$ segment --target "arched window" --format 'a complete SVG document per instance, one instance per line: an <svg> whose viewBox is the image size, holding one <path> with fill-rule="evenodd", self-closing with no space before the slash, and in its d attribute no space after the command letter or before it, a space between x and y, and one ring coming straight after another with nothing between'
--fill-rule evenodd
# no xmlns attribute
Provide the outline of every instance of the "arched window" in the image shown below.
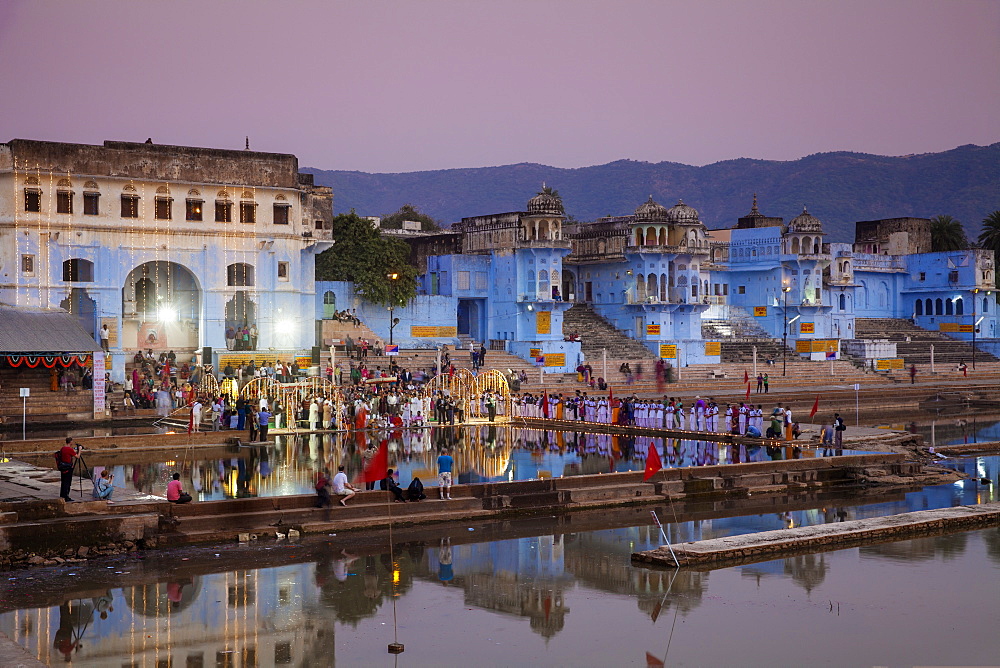
<svg viewBox="0 0 1000 668"><path fill-rule="evenodd" d="M644 301L646 297L646 282L643 276L640 274L635 276L636 292L636 297L638 301Z"/></svg>
<svg viewBox="0 0 1000 668"><path fill-rule="evenodd" d="M77 258L73 258L63 262L63 276L62 280L66 282L94 282L93 263L89 260Z"/></svg>
<svg viewBox="0 0 1000 668"><path fill-rule="evenodd" d="M791 254L799 254L799 239L796 237L794 237L791 242Z"/></svg>
<svg viewBox="0 0 1000 668"><path fill-rule="evenodd" d="M945 315L954 315L953 302L950 298L945 300Z"/></svg>
<svg viewBox="0 0 1000 668"><path fill-rule="evenodd" d="M552 296L549 293L549 276L547 270L538 270L538 294L540 299L548 299Z"/></svg>
<svg viewBox="0 0 1000 668"><path fill-rule="evenodd" d="M635 246L643 246L643 231L641 228L637 228L636 231Z"/></svg>
<svg viewBox="0 0 1000 668"><path fill-rule="evenodd" d="M982 304L982 313L989 313L989 304L988 300L984 297Z"/></svg>
<svg viewBox="0 0 1000 668"><path fill-rule="evenodd" d="M235 263L227 266L227 285L231 287L249 287L255 285L255 271L254 266L246 263Z"/></svg>
<svg viewBox="0 0 1000 668"><path fill-rule="evenodd" d="M661 228L659 231L658 243L661 247L667 245L667 241L666 232L665 228Z"/></svg>
<svg viewBox="0 0 1000 668"><path fill-rule="evenodd" d="M964 315L964 300L960 297L955 299L954 306L955 304L955 315Z"/></svg>
<svg viewBox="0 0 1000 668"><path fill-rule="evenodd" d="M933 307L932 300L928 297L925 301L925 315L933 315Z"/></svg>
<svg viewBox="0 0 1000 668"><path fill-rule="evenodd" d="M657 274L649 274L647 278L647 293L648 297L655 299L658 294L657 279Z"/></svg>
<svg viewBox="0 0 1000 668"><path fill-rule="evenodd" d="M654 246L656 243L656 232L655 228L651 227L647 229L645 243L646 246Z"/></svg>
<svg viewBox="0 0 1000 668"><path fill-rule="evenodd" d="M923 301L918 298L915 302L915 315L919 316L923 316Z"/></svg>
<svg viewBox="0 0 1000 668"><path fill-rule="evenodd" d="M336 310L336 294L332 291L325 291L323 297L323 305L324 319L331 319L334 317Z"/></svg>
<svg viewBox="0 0 1000 668"><path fill-rule="evenodd" d="M940 297L935 300L935 315L943 315L943 301Z"/></svg>
<svg viewBox="0 0 1000 668"><path fill-rule="evenodd" d="M842 312L846 310L846 295L842 293L839 297L839 308Z"/></svg>
<svg viewBox="0 0 1000 668"><path fill-rule="evenodd" d="M807 236L802 239L801 252L804 254L809 254L812 250L812 238Z"/></svg>
<svg viewBox="0 0 1000 668"><path fill-rule="evenodd" d="M659 284L660 296L660 300L664 302L668 301L667 280L667 274L661 274Z"/></svg>

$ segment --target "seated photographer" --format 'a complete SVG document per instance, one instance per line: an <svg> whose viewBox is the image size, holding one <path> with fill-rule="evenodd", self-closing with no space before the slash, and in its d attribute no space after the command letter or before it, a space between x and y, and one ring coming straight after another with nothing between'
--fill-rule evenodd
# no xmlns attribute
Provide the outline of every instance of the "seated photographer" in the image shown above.
<svg viewBox="0 0 1000 668"><path fill-rule="evenodd" d="M110 502L114 490L113 483L113 477L107 469L103 469L100 474L94 480L93 498L97 500L105 500Z"/></svg>

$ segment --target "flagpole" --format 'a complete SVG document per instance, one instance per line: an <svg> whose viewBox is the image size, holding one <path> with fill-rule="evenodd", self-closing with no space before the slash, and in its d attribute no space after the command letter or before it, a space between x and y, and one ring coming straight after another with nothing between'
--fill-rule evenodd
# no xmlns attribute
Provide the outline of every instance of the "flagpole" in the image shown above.
<svg viewBox="0 0 1000 668"><path fill-rule="evenodd" d="M650 510L651 514L653 517L655 522L659 529L660 533L668 548L678 569L680 566L679 562L673 550L669 539L665 533L662 524L654 510ZM650 446L655 448L655 445Z"/></svg>

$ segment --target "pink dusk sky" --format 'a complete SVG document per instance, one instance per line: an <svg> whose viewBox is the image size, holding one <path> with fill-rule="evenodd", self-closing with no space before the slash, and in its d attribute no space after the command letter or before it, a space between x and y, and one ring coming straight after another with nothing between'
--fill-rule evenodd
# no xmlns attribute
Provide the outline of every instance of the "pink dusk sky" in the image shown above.
<svg viewBox="0 0 1000 668"><path fill-rule="evenodd" d="M253 150L295 153L304 167L392 172L536 162L561 167L587 166L624 158L700 165L737 157L789 160L817 152L845 150L892 155L940 151L962 145L1000 142L1000 0L899 0L591 1L587 0L227 1L2 0L0 14L0 142L14 137L95 144L110 139L241 149L248 134Z"/></svg>

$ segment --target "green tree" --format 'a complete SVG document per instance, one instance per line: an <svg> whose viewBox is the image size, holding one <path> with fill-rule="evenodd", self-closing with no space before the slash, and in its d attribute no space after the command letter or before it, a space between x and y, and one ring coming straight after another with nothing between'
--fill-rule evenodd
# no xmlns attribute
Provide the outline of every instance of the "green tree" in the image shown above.
<svg viewBox="0 0 1000 668"><path fill-rule="evenodd" d="M404 204L397 212L382 217L381 226L384 229L402 229L404 221L413 221L420 222L422 231L436 231L441 229L440 223L430 216L421 212L413 204Z"/></svg>
<svg viewBox="0 0 1000 668"><path fill-rule="evenodd" d="M961 222L949 215L939 215L932 218L930 227L931 235L931 246L932 252L963 250L970 246Z"/></svg>
<svg viewBox="0 0 1000 668"><path fill-rule="evenodd" d="M978 243L983 248L993 250L996 258L1000 258L1000 210L991 212L987 217L983 219L983 228L978 237Z"/></svg>
<svg viewBox="0 0 1000 668"><path fill-rule="evenodd" d="M360 217L353 211L335 216L333 223L334 246L317 256L315 274L317 280L340 281L352 281L356 292L369 302L386 306L403 306L415 296L417 271L409 262L409 246L401 241L384 237L371 221Z"/></svg>

